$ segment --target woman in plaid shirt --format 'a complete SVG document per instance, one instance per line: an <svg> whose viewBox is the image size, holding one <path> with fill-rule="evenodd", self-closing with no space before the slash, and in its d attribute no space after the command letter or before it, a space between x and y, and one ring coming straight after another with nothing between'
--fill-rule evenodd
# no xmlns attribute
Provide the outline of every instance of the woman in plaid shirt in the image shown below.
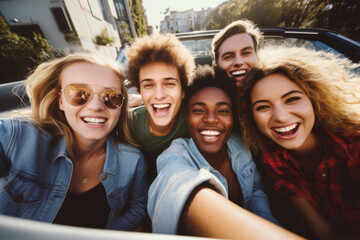
<svg viewBox="0 0 360 240"><path fill-rule="evenodd" d="M354 64L345 58L341 59L330 53L318 52L301 48L268 47L259 52L259 66L250 71L239 88L237 98L239 118L243 133L244 140L253 152L262 154L262 167L278 197L290 206L289 211L279 204L275 208L282 208L283 212L293 211L292 219L302 219L306 224L307 231L297 232L304 236L317 239L331 239L341 237L360 237L357 227L360 227L360 103L360 79L358 72L360 68L359 64Z"/></svg>

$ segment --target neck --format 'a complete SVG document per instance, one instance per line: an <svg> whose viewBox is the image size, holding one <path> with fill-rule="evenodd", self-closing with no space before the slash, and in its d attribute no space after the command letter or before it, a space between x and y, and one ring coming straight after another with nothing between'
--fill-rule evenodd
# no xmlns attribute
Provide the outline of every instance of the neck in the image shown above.
<svg viewBox="0 0 360 240"><path fill-rule="evenodd" d="M155 136L164 136L168 135L174 126L176 121L176 118L173 119L168 125L164 126L159 126L154 123L151 119L150 117L149 119L149 129L151 133Z"/></svg>
<svg viewBox="0 0 360 240"><path fill-rule="evenodd" d="M307 138L305 143L298 149L289 151L293 154L291 155L295 156L297 158L310 158L317 157L322 150L322 147L320 133L314 130L309 134L309 137Z"/></svg>
<svg viewBox="0 0 360 240"><path fill-rule="evenodd" d="M92 158L92 157L104 154L106 151L106 139L100 141L86 142L88 143L83 142L79 143L79 141L75 141L75 155L76 161L86 161Z"/></svg>
<svg viewBox="0 0 360 240"><path fill-rule="evenodd" d="M218 170L219 170L224 163L229 157L228 158L227 148L225 145L219 152L212 154L202 154L207 161L208 161L211 166Z"/></svg>
<svg viewBox="0 0 360 240"><path fill-rule="evenodd" d="M307 140L307 146L305 147L300 151L290 151L292 155L299 165L299 166L302 170L309 178L310 179L312 179L316 172L318 165L322 158L324 153L323 150L322 142L319 133L312 133L312 137Z"/></svg>

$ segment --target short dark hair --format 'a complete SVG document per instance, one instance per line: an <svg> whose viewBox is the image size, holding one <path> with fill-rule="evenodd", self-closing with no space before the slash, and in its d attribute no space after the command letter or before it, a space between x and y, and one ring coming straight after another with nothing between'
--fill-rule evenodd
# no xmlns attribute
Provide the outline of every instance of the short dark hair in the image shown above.
<svg viewBox="0 0 360 240"><path fill-rule="evenodd" d="M187 110L188 108L189 102L191 98L195 93L204 88L209 87L213 87L218 88L224 91L230 98L232 105L234 124L234 129L238 126L237 122L236 113L236 109L237 109L235 100L235 96L237 87L234 79L229 77L225 71L217 67L211 67L208 65L199 65L196 69L191 83L187 86L186 90L185 99L185 105Z"/></svg>

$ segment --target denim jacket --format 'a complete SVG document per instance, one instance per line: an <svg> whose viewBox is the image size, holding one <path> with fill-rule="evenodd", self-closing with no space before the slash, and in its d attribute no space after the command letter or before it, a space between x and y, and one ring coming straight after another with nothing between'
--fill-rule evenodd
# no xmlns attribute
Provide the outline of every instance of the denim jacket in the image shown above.
<svg viewBox="0 0 360 240"><path fill-rule="evenodd" d="M22 119L0 119L0 214L52 223L55 218L66 196L72 175L72 162L67 155L65 138L55 138L31 121ZM145 175L146 171L146 165L142 154L138 149L124 144L116 144L108 137L106 145L106 156L103 171L99 177L104 187L109 205L111 209L109 215L106 228L122 230L132 230L140 223L146 213L146 208L148 185Z"/></svg>
<svg viewBox="0 0 360 240"><path fill-rule="evenodd" d="M158 173L157 177L150 187L149 192L148 213L152 220L153 228L153 232L160 233L176 234L179 220L184 206L187 200L194 189L201 184L206 182L215 190L227 198L228 198L228 189L226 179L206 161L197 148L193 140L181 138L173 141L169 148L164 151L157 159L157 169ZM233 133L227 142L228 152L231 162L232 168L236 175L238 182L241 186L242 193L244 198L244 208L274 223L279 224L273 217L268 202L268 200L262 188L260 175L257 170L251 154L246 148L239 136Z"/></svg>

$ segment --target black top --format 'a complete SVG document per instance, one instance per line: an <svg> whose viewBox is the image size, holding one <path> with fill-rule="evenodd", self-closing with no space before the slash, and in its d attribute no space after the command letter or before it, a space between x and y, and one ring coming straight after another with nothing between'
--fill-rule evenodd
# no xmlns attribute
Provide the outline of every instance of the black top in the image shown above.
<svg viewBox="0 0 360 240"><path fill-rule="evenodd" d="M96 186L88 191L80 194L71 194L67 195L53 223L74 226L93 228L98 228L103 229L105 228L110 210L107 200L105 189L101 183Z"/></svg>

